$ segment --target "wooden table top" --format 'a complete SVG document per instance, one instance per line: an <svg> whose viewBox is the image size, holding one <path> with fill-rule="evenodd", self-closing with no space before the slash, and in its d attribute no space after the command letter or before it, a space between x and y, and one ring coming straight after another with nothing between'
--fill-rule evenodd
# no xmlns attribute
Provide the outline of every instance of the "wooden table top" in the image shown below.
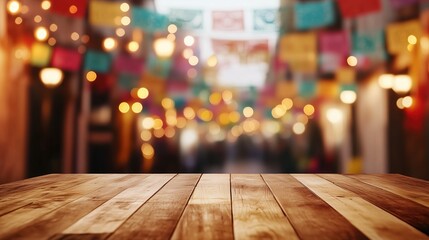
<svg viewBox="0 0 429 240"><path fill-rule="evenodd" d="M0 185L0 239L190 239L368 239L429 239L429 182L400 175L277 174L86 174L53 174Z"/></svg>

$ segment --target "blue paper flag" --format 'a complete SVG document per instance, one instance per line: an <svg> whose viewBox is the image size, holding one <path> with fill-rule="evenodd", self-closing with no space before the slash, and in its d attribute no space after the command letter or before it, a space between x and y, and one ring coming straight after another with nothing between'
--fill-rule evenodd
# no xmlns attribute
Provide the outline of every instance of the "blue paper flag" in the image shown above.
<svg viewBox="0 0 429 240"><path fill-rule="evenodd" d="M85 70L91 70L102 73L107 72L110 68L112 59L110 54L109 54L102 52L92 50L88 50L86 53L84 66Z"/></svg>
<svg viewBox="0 0 429 240"><path fill-rule="evenodd" d="M299 95L302 97L306 98L310 98L314 96L316 92L316 81L310 80L301 80L299 86Z"/></svg>
<svg viewBox="0 0 429 240"><path fill-rule="evenodd" d="M122 74L119 76L118 83L119 88L125 91L130 91L134 88L137 87L138 83L139 77L132 75L124 74Z"/></svg>
<svg viewBox="0 0 429 240"><path fill-rule="evenodd" d="M311 2L297 2L294 7L295 11L295 25L297 29L308 29L320 27L327 26L335 22L335 15L334 4L332 0L323 0L325 1Z"/></svg>

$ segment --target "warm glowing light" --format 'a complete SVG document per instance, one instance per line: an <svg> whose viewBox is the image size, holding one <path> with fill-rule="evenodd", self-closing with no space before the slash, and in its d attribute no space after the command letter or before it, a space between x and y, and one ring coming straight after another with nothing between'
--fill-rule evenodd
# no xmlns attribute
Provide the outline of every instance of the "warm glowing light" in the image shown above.
<svg viewBox="0 0 429 240"><path fill-rule="evenodd" d="M253 119L247 119L243 122L242 127L244 131L244 132L249 133L253 132L258 129L260 124L259 123L257 120Z"/></svg>
<svg viewBox="0 0 429 240"><path fill-rule="evenodd" d="M23 14L27 14L29 11L29 7L26 5L22 5L21 9L20 10L21 13Z"/></svg>
<svg viewBox="0 0 429 240"><path fill-rule="evenodd" d="M331 122L333 124L337 124L341 122L342 122L343 118L343 114L340 109L335 108L331 108L327 110L326 116L329 122Z"/></svg>
<svg viewBox="0 0 429 240"><path fill-rule="evenodd" d="M231 134L235 137L239 137L242 133L243 132L242 128L238 126L235 126L231 128Z"/></svg>
<svg viewBox="0 0 429 240"><path fill-rule="evenodd" d="M138 45L140 44L135 41L132 41L128 43L127 47L130 52L134 52L138 51L138 50L140 46Z"/></svg>
<svg viewBox="0 0 429 240"><path fill-rule="evenodd" d="M150 141L152 137L151 131L149 130L143 130L140 135L141 139L144 141Z"/></svg>
<svg viewBox="0 0 429 240"><path fill-rule="evenodd" d="M186 127L187 121L184 117L178 117L177 120L176 127L180 129Z"/></svg>
<svg viewBox="0 0 429 240"><path fill-rule="evenodd" d="M347 63L348 65L353 67L357 65L358 63L358 61L356 57L354 56L349 56L347 59Z"/></svg>
<svg viewBox="0 0 429 240"><path fill-rule="evenodd" d="M149 95L149 92L147 88L141 87L143 88L139 88L137 92L137 94L138 98L142 99L146 99Z"/></svg>
<svg viewBox="0 0 429 240"><path fill-rule="evenodd" d="M413 45L417 44L417 37L413 35L409 35L408 38L408 43Z"/></svg>
<svg viewBox="0 0 429 240"><path fill-rule="evenodd" d="M169 109L174 108L174 101L172 99L168 98L164 98L163 100L162 98L161 105L162 105L164 109Z"/></svg>
<svg viewBox="0 0 429 240"><path fill-rule="evenodd" d="M15 20L15 24L19 25L20 24L24 21L23 20L21 17L16 17Z"/></svg>
<svg viewBox="0 0 429 240"><path fill-rule="evenodd" d="M155 119L154 120L153 125L153 129L160 129L162 128L164 124L162 120L158 118L157 118Z"/></svg>
<svg viewBox="0 0 429 240"><path fill-rule="evenodd" d="M308 122L308 118L307 115L301 113L299 114L298 114L296 118L297 122L300 122L304 124L305 126Z"/></svg>
<svg viewBox="0 0 429 240"><path fill-rule="evenodd" d="M153 131L153 135L157 138L162 138L164 136L164 132L165 132L163 128L159 128L161 129L156 129Z"/></svg>
<svg viewBox="0 0 429 240"><path fill-rule="evenodd" d="M411 90L412 85L412 81L410 76L406 75L396 75L394 78L394 82L392 88L396 93L400 94L405 93Z"/></svg>
<svg viewBox="0 0 429 240"><path fill-rule="evenodd" d="M211 121L213 117L213 113L209 110L204 108L202 108L198 110L197 114L198 116L201 120L206 122Z"/></svg>
<svg viewBox="0 0 429 240"><path fill-rule="evenodd" d="M145 129L152 129L154 126L154 119L151 117L147 117L143 119L142 122L142 127Z"/></svg>
<svg viewBox="0 0 429 240"><path fill-rule="evenodd" d="M193 50L190 48L185 48L182 53L182 55L185 59L189 59L192 55L193 57Z"/></svg>
<svg viewBox="0 0 429 240"><path fill-rule="evenodd" d="M177 114L175 109L168 109L165 114L166 118L166 121L167 125L171 126L175 126L177 123Z"/></svg>
<svg viewBox="0 0 429 240"><path fill-rule="evenodd" d="M131 22L131 21L130 17L126 16L123 16L121 19L121 24L124 26L128 26Z"/></svg>
<svg viewBox="0 0 429 240"><path fill-rule="evenodd" d="M117 28L115 31L116 35L119 37L123 37L125 34L126 33L124 29L122 28Z"/></svg>
<svg viewBox="0 0 429 240"><path fill-rule="evenodd" d="M222 125L228 125L230 123L229 114L224 112L224 113L219 114L218 118L217 118L219 123Z"/></svg>
<svg viewBox="0 0 429 240"><path fill-rule="evenodd" d="M77 13L78 9L75 5L71 5L69 8L69 12L72 14L73 14Z"/></svg>
<svg viewBox="0 0 429 240"><path fill-rule="evenodd" d="M34 35L35 33L35 38L40 41L43 41L47 39L49 35L48 36L48 32L46 28L44 27L38 27L38 29L37 27L35 31Z"/></svg>
<svg viewBox="0 0 429 240"><path fill-rule="evenodd" d="M249 107L245 107L243 110L243 115L247 118L249 118L253 116L254 112L253 108Z"/></svg>
<svg viewBox="0 0 429 240"><path fill-rule="evenodd" d="M58 27L56 24L51 24L49 27L50 31L55 32L57 31Z"/></svg>
<svg viewBox="0 0 429 240"><path fill-rule="evenodd" d="M130 107L128 103L126 102L121 102L118 107L119 111L122 113L127 113L130 109Z"/></svg>
<svg viewBox="0 0 429 240"><path fill-rule="evenodd" d="M153 146L148 143L144 143L143 145L142 143L141 149L143 156L147 159L152 159L154 155L155 152Z"/></svg>
<svg viewBox="0 0 429 240"><path fill-rule="evenodd" d="M195 68L191 68L187 71L187 75L189 79L194 79L197 75L198 73L196 69Z"/></svg>
<svg viewBox="0 0 429 240"><path fill-rule="evenodd" d="M125 13L126 12L128 12L130 8L129 4L124 2L124 4L123 2L120 6L120 10Z"/></svg>
<svg viewBox="0 0 429 240"><path fill-rule="evenodd" d="M230 112L229 115L229 121L233 123L235 123L239 122L241 117L239 113L240 112L234 111L232 112Z"/></svg>
<svg viewBox="0 0 429 240"><path fill-rule="evenodd" d="M48 40L48 43L50 46L54 46L56 43L56 39L52 37L51 36Z"/></svg>
<svg viewBox="0 0 429 240"><path fill-rule="evenodd" d="M400 109L404 109L403 102L403 98L399 98L396 102L397 107Z"/></svg>
<svg viewBox="0 0 429 240"><path fill-rule="evenodd" d="M287 110L291 109L293 107L293 103L292 99L288 98L284 98L282 101L282 104L285 108Z"/></svg>
<svg viewBox="0 0 429 240"><path fill-rule="evenodd" d="M410 52L413 50L414 46L413 44L408 44L407 46L407 50Z"/></svg>
<svg viewBox="0 0 429 240"><path fill-rule="evenodd" d="M156 53L158 57L163 58L169 58L173 54L175 46L174 42L169 40L165 38L159 38L155 40L153 45L155 53Z"/></svg>
<svg viewBox="0 0 429 240"><path fill-rule="evenodd" d="M281 127L278 121L266 121L262 123L261 131L264 136L267 137L271 137L280 132L280 129Z"/></svg>
<svg viewBox="0 0 429 240"><path fill-rule="evenodd" d="M193 120L194 119L196 115L194 110L190 107L185 107L183 111L183 114L185 118L189 120Z"/></svg>
<svg viewBox="0 0 429 240"><path fill-rule="evenodd" d="M389 89L393 87L394 81L394 75L392 74L383 74L379 76L378 81L379 86L384 89Z"/></svg>
<svg viewBox="0 0 429 240"><path fill-rule="evenodd" d="M292 131L293 129L293 131L296 135L300 135L304 133L305 131L305 124L301 122L296 122L293 126Z"/></svg>
<svg viewBox="0 0 429 240"><path fill-rule="evenodd" d="M196 66L198 64L199 60L197 56L191 56L188 60L189 64L192 66Z"/></svg>
<svg viewBox="0 0 429 240"><path fill-rule="evenodd" d="M74 41L75 41L79 40L80 36L77 32L73 32L71 35L71 39Z"/></svg>
<svg viewBox="0 0 429 240"><path fill-rule="evenodd" d="M221 94L218 92L214 92L210 95L209 100L209 102L213 105L217 105L221 102L222 98Z"/></svg>
<svg viewBox="0 0 429 240"><path fill-rule="evenodd" d="M307 114L305 115L310 116L314 114L315 110L314 106L310 104L306 104L303 109L304 114Z"/></svg>
<svg viewBox="0 0 429 240"><path fill-rule="evenodd" d="M174 24L170 24L167 28L168 32L171 34L172 34L176 33L178 29L176 25Z"/></svg>
<svg viewBox="0 0 429 240"><path fill-rule="evenodd" d="M33 20L34 20L35 23L40 23L42 21L42 17L40 15L36 15Z"/></svg>
<svg viewBox="0 0 429 240"><path fill-rule="evenodd" d="M195 41L194 37L193 37L189 35L185 37L184 40L184 44L189 47L193 45Z"/></svg>
<svg viewBox="0 0 429 240"><path fill-rule="evenodd" d="M51 6L51 2L47 0L45 0L41 2L41 8L44 10L49 10Z"/></svg>
<svg viewBox="0 0 429 240"><path fill-rule="evenodd" d="M402 104L404 108L410 108L412 106L413 102L413 98L411 96L407 96L402 99Z"/></svg>
<svg viewBox="0 0 429 240"><path fill-rule="evenodd" d="M355 102L357 97L356 92L355 92L351 90L344 90L346 91L342 91L340 95L340 99L343 103L347 104L351 104Z"/></svg>
<svg viewBox="0 0 429 240"><path fill-rule="evenodd" d="M215 55L211 55L207 60L207 66L211 67L215 67L217 65L218 61L216 56Z"/></svg>
<svg viewBox="0 0 429 240"><path fill-rule="evenodd" d="M170 127L166 127L165 132L165 136L168 138L172 138L174 137L176 132L174 127L168 126Z"/></svg>
<svg viewBox="0 0 429 240"><path fill-rule="evenodd" d="M226 90L222 92L222 99L225 101L223 102L229 103L231 102L233 97L233 93L229 90Z"/></svg>
<svg viewBox="0 0 429 240"><path fill-rule="evenodd" d="M137 102L136 102L132 104L132 108L131 106L133 112L136 113L140 113L143 109L143 105L141 103Z"/></svg>
<svg viewBox="0 0 429 240"><path fill-rule="evenodd" d="M167 39L171 41L175 41L176 37L175 35L170 33L170 34L167 35Z"/></svg>
<svg viewBox="0 0 429 240"><path fill-rule="evenodd" d="M51 88L53 88L61 84L61 83L63 79L63 73L60 69L56 68L45 68L41 70L40 74L40 78L43 84L48 87Z"/></svg>
<svg viewBox="0 0 429 240"><path fill-rule="evenodd" d="M21 7L21 6L20 2L19 2L15 0L12 0L7 3L7 9L9 12L9 13L13 15L18 13Z"/></svg>
<svg viewBox="0 0 429 240"><path fill-rule="evenodd" d="M106 38L105 38L103 42L103 46L106 51L111 51L116 48L117 43L116 40L110 37Z"/></svg>
<svg viewBox="0 0 429 240"><path fill-rule="evenodd" d="M273 117L277 119L282 117L286 114L287 110L285 106L282 104L280 104L276 106L272 109L271 113Z"/></svg>
<svg viewBox="0 0 429 240"><path fill-rule="evenodd" d="M96 80L97 76L97 74L93 71L88 71L86 75L86 79L90 82L92 82Z"/></svg>

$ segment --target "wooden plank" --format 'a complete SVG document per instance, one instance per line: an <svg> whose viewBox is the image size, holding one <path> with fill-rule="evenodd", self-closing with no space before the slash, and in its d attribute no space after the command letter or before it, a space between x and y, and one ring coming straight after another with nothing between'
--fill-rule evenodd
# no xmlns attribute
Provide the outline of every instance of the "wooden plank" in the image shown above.
<svg viewBox="0 0 429 240"><path fill-rule="evenodd" d="M286 174L263 174L262 177L273 193L276 199L297 233L300 239L366 239L367 237L349 222L345 218L307 188L301 183L291 176Z"/></svg>
<svg viewBox="0 0 429 240"><path fill-rule="evenodd" d="M156 175L150 175L137 185L131 187L123 191L72 225L63 231L62 234L91 234L112 233L145 202L161 188L172 178L174 177L174 174L158 174Z"/></svg>
<svg viewBox="0 0 429 240"><path fill-rule="evenodd" d="M341 214L356 227L371 239L428 239L428 237L421 232L397 218L358 196L359 195L339 187L332 183L318 176L310 174L306 175L292 174L292 175Z"/></svg>
<svg viewBox="0 0 429 240"><path fill-rule="evenodd" d="M270 190L263 180L260 175L252 174L231 174L232 201L234 234L236 239L295 239L299 239L295 232L286 216L285 216Z"/></svg>
<svg viewBox="0 0 429 240"><path fill-rule="evenodd" d="M417 202L429 208L429 183L425 181L408 177L402 175L396 174L384 174L382 175L347 175L350 177L374 186L381 188L385 190L409 199L413 201Z"/></svg>
<svg viewBox="0 0 429 240"><path fill-rule="evenodd" d="M9 194L4 195L0 200L0 216L1 216L19 208L29 204L41 198L47 197L47 195L52 194L57 192L61 192L82 183L95 178L95 176L84 176L80 178L69 175L64 176L60 175L55 175L54 178L49 178L48 183L40 186L32 184L27 184L17 192L13 193L13 191Z"/></svg>
<svg viewBox="0 0 429 240"><path fill-rule="evenodd" d="M46 239L57 233L61 232L87 214L95 209L106 201L127 188L140 182L147 176L143 175L124 175L124 177L103 186L97 190L92 192L49 213L16 230L5 235L4 239Z"/></svg>
<svg viewBox="0 0 429 240"><path fill-rule="evenodd" d="M330 181L341 188L346 189L357 194L362 198L383 209L388 212L419 230L429 235L429 208L415 202L379 188L348 177L336 174L322 174L321 177Z"/></svg>
<svg viewBox="0 0 429 240"><path fill-rule="evenodd" d="M167 239L171 236L188 201L201 175L199 174L179 174L171 180L158 192L151 198L115 231L110 238L113 239Z"/></svg>
<svg viewBox="0 0 429 240"><path fill-rule="evenodd" d="M86 194L92 192L105 185L123 177L120 175L108 175L104 176L101 176L70 188L65 191L56 191L46 195L32 201L31 203L0 217L0 229L2 230L0 237L1 239L5 233L6 234L13 232L38 218L47 214L52 211L61 207L68 203L81 197Z"/></svg>
<svg viewBox="0 0 429 240"><path fill-rule="evenodd" d="M230 182L230 178L229 174L204 174L200 179L173 234L172 239L232 239L233 235L231 211Z"/></svg>

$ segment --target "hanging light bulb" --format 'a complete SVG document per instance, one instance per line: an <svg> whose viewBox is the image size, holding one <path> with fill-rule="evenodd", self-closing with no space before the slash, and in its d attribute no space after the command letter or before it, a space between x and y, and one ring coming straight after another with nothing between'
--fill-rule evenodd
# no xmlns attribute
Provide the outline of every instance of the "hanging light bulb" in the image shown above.
<svg viewBox="0 0 429 240"><path fill-rule="evenodd" d="M175 45L175 43L165 38L159 38L155 40L153 44L154 50L157 56L161 58L167 58L171 57L174 51Z"/></svg>
<svg viewBox="0 0 429 240"><path fill-rule="evenodd" d="M63 79L63 73L60 69L56 68L45 68L41 70L40 74L40 78L43 84L49 88L54 88L59 85L60 85Z"/></svg>

